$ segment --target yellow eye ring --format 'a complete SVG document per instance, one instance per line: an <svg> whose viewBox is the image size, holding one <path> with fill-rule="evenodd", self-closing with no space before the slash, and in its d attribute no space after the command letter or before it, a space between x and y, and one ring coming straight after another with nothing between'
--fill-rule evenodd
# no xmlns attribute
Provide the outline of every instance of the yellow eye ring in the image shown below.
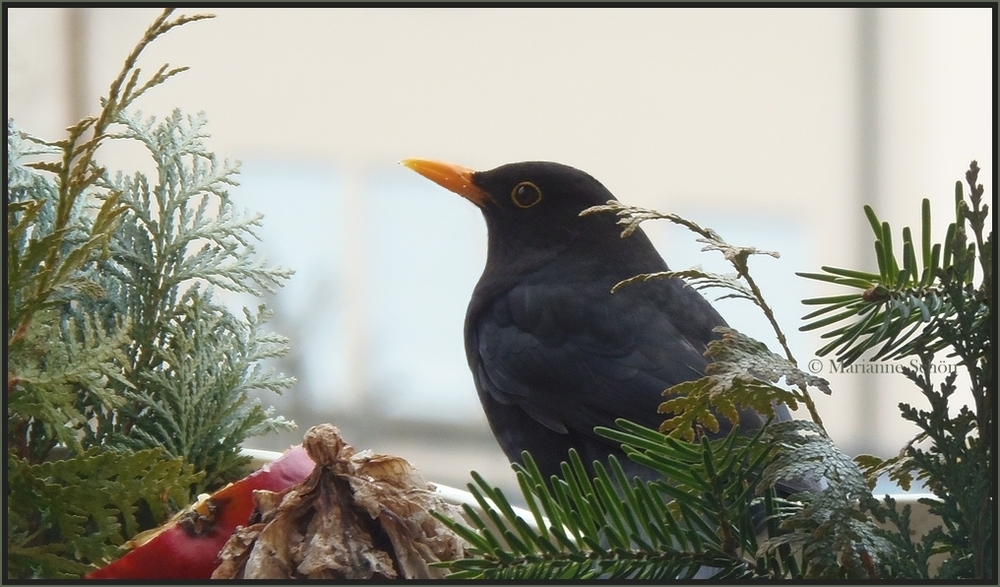
<svg viewBox="0 0 1000 587"><path fill-rule="evenodd" d="M515 205L524 209L529 208L539 203L542 199L542 192L534 183L525 181L517 184L511 191L511 198Z"/></svg>

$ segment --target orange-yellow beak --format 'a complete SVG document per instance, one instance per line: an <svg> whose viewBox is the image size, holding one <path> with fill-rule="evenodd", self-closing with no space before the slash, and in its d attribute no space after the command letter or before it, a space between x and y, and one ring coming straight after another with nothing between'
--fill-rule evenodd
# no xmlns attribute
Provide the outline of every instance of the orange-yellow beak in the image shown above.
<svg viewBox="0 0 1000 587"><path fill-rule="evenodd" d="M400 162L400 163L449 190L467 199L480 207L485 206L487 202L492 201L492 197L485 191L474 185L472 177L476 170L457 165L435 161L419 159L407 159Z"/></svg>

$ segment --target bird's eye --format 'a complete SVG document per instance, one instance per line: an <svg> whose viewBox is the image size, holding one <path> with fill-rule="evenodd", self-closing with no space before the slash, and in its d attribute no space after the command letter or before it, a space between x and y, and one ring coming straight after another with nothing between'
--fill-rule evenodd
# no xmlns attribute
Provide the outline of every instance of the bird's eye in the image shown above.
<svg viewBox="0 0 1000 587"><path fill-rule="evenodd" d="M521 182L514 187L511 193L511 197L516 206L523 208L529 208L540 202L542 198L541 190L534 184L530 182Z"/></svg>

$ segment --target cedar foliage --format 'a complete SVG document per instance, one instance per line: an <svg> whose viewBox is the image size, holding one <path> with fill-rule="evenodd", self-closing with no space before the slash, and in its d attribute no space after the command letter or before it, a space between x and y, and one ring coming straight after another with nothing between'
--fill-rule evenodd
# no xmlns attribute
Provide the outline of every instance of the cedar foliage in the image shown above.
<svg viewBox="0 0 1000 587"><path fill-rule="evenodd" d="M209 16L175 16L170 8L152 23L102 100L100 113L71 126L65 139L49 143L23 132L8 120L6 305L7 379L7 578L75 578L120 555L122 544L141 530L156 526L200 492L240 477L248 459L239 455L240 444L246 437L293 425L246 395L255 388L280 392L294 381L264 368L260 361L285 353L287 340L263 329L270 312L263 306L236 314L213 297L213 290L259 294L275 291L291 273L258 260L252 242L261 217L237 213L227 193L238 172L238 165L220 160L205 147L205 118L175 112L161 121L131 109L138 97L186 69L163 66L145 80L136 62L146 46L171 29ZM155 176L110 171L97 160L101 146L110 140L139 142L155 163Z"/></svg>

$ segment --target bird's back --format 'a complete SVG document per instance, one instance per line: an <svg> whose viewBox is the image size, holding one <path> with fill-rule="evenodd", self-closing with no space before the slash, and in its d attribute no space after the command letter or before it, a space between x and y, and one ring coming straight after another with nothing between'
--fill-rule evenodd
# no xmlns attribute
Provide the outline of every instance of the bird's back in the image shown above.
<svg viewBox="0 0 1000 587"><path fill-rule="evenodd" d="M544 265L519 275L488 268L472 296L466 323L466 351L479 395L495 436L508 457L518 461L522 450L530 451L546 474L556 473L570 446L578 449L587 462L620 453L614 443L592 432L596 425L610 426L616 418L625 418L655 429L667 417L657 413L664 389L702 376L706 365L705 346L715 336L711 329L726 323L701 295L676 278L631 284L612 294L610 289L619 281L640 273L667 270L667 265L640 231L626 239L628 249L620 254L605 255L569 250ZM647 477L646 469L633 471Z"/></svg>

